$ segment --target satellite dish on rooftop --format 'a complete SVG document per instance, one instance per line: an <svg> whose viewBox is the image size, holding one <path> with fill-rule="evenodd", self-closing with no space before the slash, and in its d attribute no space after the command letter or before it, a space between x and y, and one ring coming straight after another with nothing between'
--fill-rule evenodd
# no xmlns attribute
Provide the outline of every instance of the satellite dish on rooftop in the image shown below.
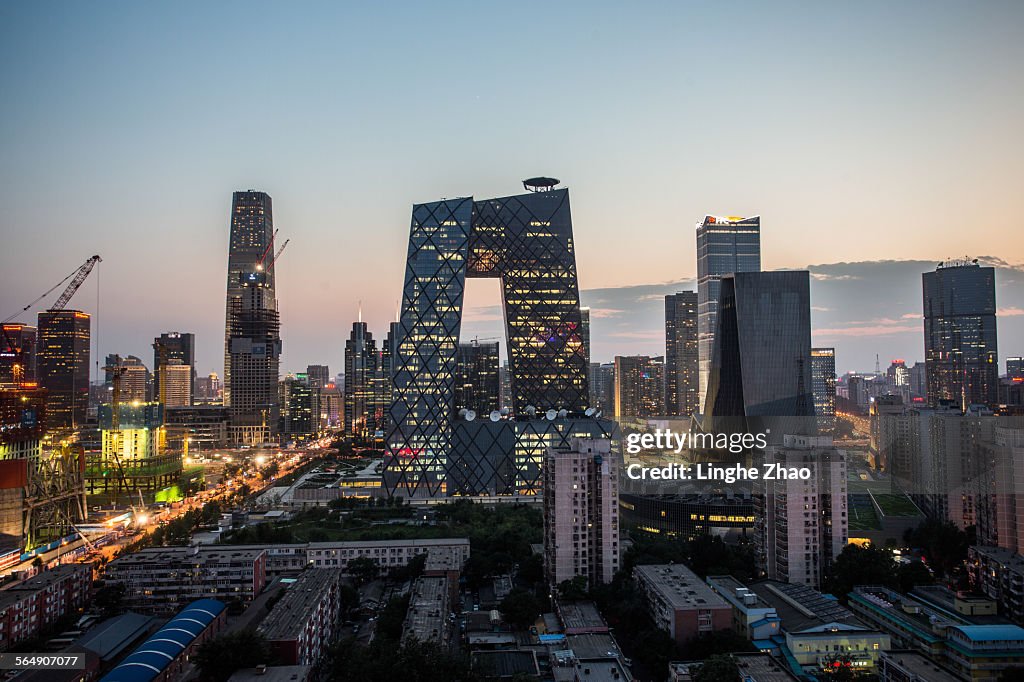
<svg viewBox="0 0 1024 682"><path fill-rule="evenodd" d="M535 407L531 405L527 405L524 410L524 411L528 416L532 416L536 414L536 409Z"/></svg>
<svg viewBox="0 0 1024 682"><path fill-rule="evenodd" d="M465 408L461 408L458 412L458 416L461 417L465 417L467 414L468 410Z"/></svg>
<svg viewBox="0 0 1024 682"><path fill-rule="evenodd" d="M502 407L500 411L501 416L507 416L511 413L508 407Z"/></svg>
<svg viewBox="0 0 1024 682"><path fill-rule="evenodd" d="M496 422L500 421L501 417L501 413L498 411L492 411L489 416L490 421L492 422Z"/></svg>
<svg viewBox="0 0 1024 682"><path fill-rule="evenodd" d="M467 410L465 416L466 421L473 421L476 417L477 416L475 411L471 410Z"/></svg>
<svg viewBox="0 0 1024 682"><path fill-rule="evenodd" d="M563 418L567 417L568 416L568 412L567 410L563 408L558 411L558 417Z"/></svg>
<svg viewBox="0 0 1024 682"><path fill-rule="evenodd" d="M555 419L557 415L557 412L553 409L548 409L545 414L546 418L550 421Z"/></svg>
<svg viewBox="0 0 1024 682"><path fill-rule="evenodd" d="M596 409L592 407L588 407L585 411L584 413L586 417L591 417L595 415Z"/></svg>

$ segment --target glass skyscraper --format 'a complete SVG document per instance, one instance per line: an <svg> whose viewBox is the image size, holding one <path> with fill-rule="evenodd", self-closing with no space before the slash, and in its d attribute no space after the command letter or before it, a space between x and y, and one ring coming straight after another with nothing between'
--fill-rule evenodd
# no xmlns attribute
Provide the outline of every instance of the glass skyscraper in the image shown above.
<svg viewBox="0 0 1024 682"><path fill-rule="evenodd" d="M433 496L445 493L445 470L452 447L453 420L457 417L454 403L465 278L497 278L501 279L513 408L515 415L544 414L548 409L581 415L588 403L588 384L568 190L545 187L527 194L477 201L468 197L415 205L413 209L394 376L394 392L385 481L390 491L407 496Z"/></svg>
<svg viewBox="0 0 1024 682"><path fill-rule="evenodd" d="M811 365L815 412L818 421L819 431L826 434L834 431L836 420L836 387L835 348L811 348Z"/></svg>
<svg viewBox="0 0 1024 682"><path fill-rule="evenodd" d="M231 215L226 302L224 404L228 411L230 423L229 437L232 442L242 444L256 444L272 441L279 422L278 382L281 347L280 324L273 265L274 235L271 197L263 192L248 190L233 193Z"/></svg>
<svg viewBox="0 0 1024 682"><path fill-rule="evenodd" d="M698 349L699 357L699 399L703 406L702 412L709 408L704 402L707 394L717 316L721 277L728 274L761 271L760 248L760 216L747 218L731 217L726 218L707 215L697 226Z"/></svg>
<svg viewBox="0 0 1024 682"><path fill-rule="evenodd" d="M664 396L664 412L666 416L688 416L699 411L698 368L699 363L698 344L698 293L687 291L665 296L665 332L666 340Z"/></svg>
<svg viewBox="0 0 1024 682"><path fill-rule="evenodd" d="M937 270L922 274L926 367L928 404L933 407L943 400L951 401L962 410L973 404L987 405L994 408L998 402L998 367L995 274L994 268L981 266L975 261L952 261L939 264Z"/></svg>
<svg viewBox="0 0 1024 682"><path fill-rule="evenodd" d="M815 415L811 363L811 341L809 275L807 271L740 272L722 277L717 329L709 379L704 427L710 431L722 431L721 424L732 424L732 430L744 428L751 432L762 430L767 418L773 418L773 432L786 428L772 436L813 434L817 430L813 419L804 419Z"/></svg>
<svg viewBox="0 0 1024 682"><path fill-rule="evenodd" d="M50 310L38 313L38 349L36 361L39 385L48 390L47 403L47 428L74 428L85 424L89 392L90 330L91 319L88 314L75 310Z"/></svg>

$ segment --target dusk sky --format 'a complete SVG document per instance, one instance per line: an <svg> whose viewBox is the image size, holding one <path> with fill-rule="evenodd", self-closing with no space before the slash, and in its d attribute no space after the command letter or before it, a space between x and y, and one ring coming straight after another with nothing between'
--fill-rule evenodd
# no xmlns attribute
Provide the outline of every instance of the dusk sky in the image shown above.
<svg viewBox="0 0 1024 682"><path fill-rule="evenodd" d="M464 2L400 3L0 3L0 271L0 316L9 316L97 252L104 260L72 305L95 314L99 287L99 351L152 357L151 338L168 329L198 333L200 372L221 371L229 206L233 190L256 188L273 196L275 223L291 242L278 267L285 372L324 362L341 371L343 346L360 301L374 335L382 335L400 297L411 203L457 196L490 197L518 193L525 177L551 174L570 188L583 301L603 311L595 319L595 360L621 353L663 353L657 319L638 322L607 301L645 286L650 297L696 275L694 224L705 214L761 216L764 269L855 264L820 269L813 292L817 343L838 346L838 370L871 368L875 353L921 360L920 275L922 264L967 255L999 258L1000 358L1024 353L1024 240L1024 76L1024 2L898 3ZM896 278L900 291L838 286L872 277L878 261L917 261ZM482 330L499 291L494 283L473 281L466 302Z"/></svg>

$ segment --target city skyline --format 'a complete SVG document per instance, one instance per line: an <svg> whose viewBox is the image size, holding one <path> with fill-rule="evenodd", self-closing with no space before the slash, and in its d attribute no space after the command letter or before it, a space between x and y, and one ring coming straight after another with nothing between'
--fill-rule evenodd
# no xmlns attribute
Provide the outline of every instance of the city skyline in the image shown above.
<svg viewBox="0 0 1024 682"><path fill-rule="evenodd" d="M799 23L770 8L658 8L658 23L618 5L587 13L574 6L545 7L541 27L529 5L506 14L495 31L457 48L425 42L439 16L449 16L449 30L489 19L488 11L464 7L417 10L382 35L376 10L311 6L307 16L283 16L277 7L249 13L195 5L148 15L107 6L52 14L33 7L4 7L2 54L11 65L0 77L10 102L0 134L5 153L0 161L0 219L7 242L0 264L9 273L0 300L4 316L20 308L92 253L102 253L100 315L95 315L95 282L87 283L73 303L97 319L101 345L93 360L112 352L148 357L147 339L169 328L197 333L197 372L220 371L216 294L223 286L225 193L254 186L276 197L277 224L293 242L280 263L282 324L289 331L282 369L299 372L310 361L340 366L343 340L361 300L371 329L383 333L399 298L408 205L472 186L483 196L506 195L519 179L547 172L574 189L582 303L595 307L595 360L610 361L614 354L657 354L656 339L608 338L607 320L592 292L683 281L696 275L693 223L703 215L763 215L764 270L802 268L814 264L997 255L1012 264L1024 262L1024 242L1017 230L1020 144L1015 114L1024 98L1016 65L1024 50L1011 34L1024 9L1012 3L930 12L921 4L856 13L840 7L802 8ZM863 359L885 352L890 335L864 345L844 331L842 340L814 337L815 344L836 345L838 370L871 368ZM458 75L467 84L463 106L407 107L409 101L429 101L430 84ZM269 90L265 106L252 107L234 95L230 83L254 73ZM467 319L498 303L497 288L475 281L467 289ZM509 54L537 48L563 78L541 78ZM241 37L257 30L279 48L255 55ZM921 334L905 331L891 354L923 358L907 340ZM20 270L42 242L51 250L30 272ZM544 101L548 125L535 125L529 101ZM1000 307L1021 311L1022 304L998 291ZM827 29L840 23L852 28L832 40ZM486 156L469 140L489 139ZM724 35L738 49L716 50ZM900 319L882 313L852 320ZM631 333L656 333L654 324Z"/></svg>

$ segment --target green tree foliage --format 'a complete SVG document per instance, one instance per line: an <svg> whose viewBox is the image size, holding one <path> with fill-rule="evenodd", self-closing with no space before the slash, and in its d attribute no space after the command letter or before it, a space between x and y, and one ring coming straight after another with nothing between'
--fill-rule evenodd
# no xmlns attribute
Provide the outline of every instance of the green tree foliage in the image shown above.
<svg viewBox="0 0 1024 682"><path fill-rule="evenodd" d="M501 602L499 608L507 623L518 629L525 629L531 626L542 612L543 604L532 592L519 588L514 588Z"/></svg>
<svg viewBox="0 0 1024 682"><path fill-rule="evenodd" d="M380 571L380 566L374 559L367 557L357 557L349 561L347 565L347 570L358 586L369 582L375 579L378 575Z"/></svg>
<svg viewBox="0 0 1024 682"><path fill-rule="evenodd" d="M689 640L683 646L683 659L688 660L704 660L712 657L716 654L740 653L758 651L751 642L743 636L731 630L719 630L700 635Z"/></svg>
<svg viewBox="0 0 1024 682"><path fill-rule="evenodd" d="M361 646L349 639L331 647L324 677L331 682L391 682L395 680L410 682L475 682L481 679L470 671L468 659L452 655L436 644L411 641L399 646L393 641L377 638L368 646Z"/></svg>
<svg viewBox="0 0 1024 682"><path fill-rule="evenodd" d="M409 596L392 598L378 616L376 630L376 639L397 641L401 638L402 629L410 600Z"/></svg>
<svg viewBox="0 0 1024 682"><path fill-rule="evenodd" d="M841 602L846 603L848 594L856 585L878 585L894 588L898 587L897 565L890 551L870 545L865 547L854 545L847 545L833 563L831 570L825 580L824 591L835 595Z"/></svg>
<svg viewBox="0 0 1024 682"><path fill-rule="evenodd" d="M100 609L101 613L104 618L112 617L121 613L123 609L123 603L126 591L124 584L117 583L102 586L97 592L93 600L93 604Z"/></svg>
<svg viewBox="0 0 1024 682"><path fill-rule="evenodd" d="M738 667L733 659L727 655L719 654L708 657L700 666L694 674L693 678L694 682L736 682L739 678L739 672Z"/></svg>
<svg viewBox="0 0 1024 682"><path fill-rule="evenodd" d="M587 580L585 576L578 576L561 582L557 587L559 596L562 600L569 601L579 601L588 598L587 584Z"/></svg>
<svg viewBox="0 0 1024 682"><path fill-rule="evenodd" d="M925 565L918 561L913 561L906 564L901 564L897 570L898 578L899 590L904 593L908 593L915 587L921 585L928 585L934 583L934 577Z"/></svg>
<svg viewBox="0 0 1024 682"><path fill-rule="evenodd" d="M916 528L908 530L904 536L906 543L913 548L920 548L929 566L941 576L953 576L967 558L967 554L971 541L969 535L952 523L929 519Z"/></svg>
<svg viewBox="0 0 1024 682"><path fill-rule="evenodd" d="M702 578L711 575L732 575L743 582L755 577L755 559L752 545L748 543L734 545L726 543L716 536L700 536L691 540L653 538L646 535L637 535L623 559L623 570L629 574L636 565L681 563L686 565Z"/></svg>
<svg viewBox="0 0 1024 682"><path fill-rule="evenodd" d="M251 628L221 635L209 640L201 645L192 659L200 673L200 679L204 682L225 682L237 670L254 667L261 664L273 664L272 654L264 637Z"/></svg>

